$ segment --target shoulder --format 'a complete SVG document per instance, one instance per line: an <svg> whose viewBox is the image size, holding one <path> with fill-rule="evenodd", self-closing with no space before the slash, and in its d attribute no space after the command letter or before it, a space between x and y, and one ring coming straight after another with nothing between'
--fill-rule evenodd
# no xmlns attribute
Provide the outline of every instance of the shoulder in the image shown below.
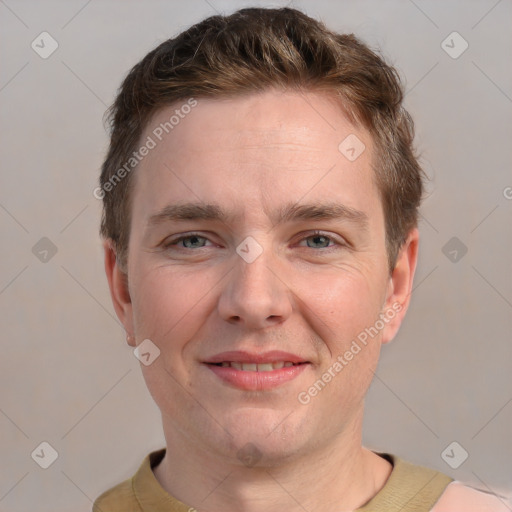
<svg viewBox="0 0 512 512"><path fill-rule="evenodd" d="M384 485L376 495L368 502L356 511L360 512L388 512L392 511L429 512L453 479L435 470L411 463L391 454L377 453L382 457L389 461L393 467L392 471Z"/></svg>
<svg viewBox="0 0 512 512"><path fill-rule="evenodd" d="M142 510L139 506L133 490L132 479L128 479L113 487L102 494L96 499L93 505L93 512L139 512Z"/></svg>
<svg viewBox="0 0 512 512"><path fill-rule="evenodd" d="M143 510L149 510L156 512L155 502L165 502L169 496L166 493L160 486L153 474L152 467L156 466L161 460L165 453L165 448L150 453L145 457L135 475L131 478L124 481L108 490L99 496L95 501L93 505L93 512L143 512Z"/></svg>
<svg viewBox="0 0 512 512"><path fill-rule="evenodd" d="M511 509L507 502L506 498L497 496L465 485L458 481L454 481L447 486L444 492L436 503L431 512L456 512L463 510L466 512L510 512Z"/></svg>
<svg viewBox="0 0 512 512"><path fill-rule="evenodd" d="M374 452L393 464L393 469L384 486L373 498L356 512L375 512L379 511L388 512L392 511L425 512L512 512L512 504L506 498L482 491L463 484L438 471L408 462L394 455Z"/></svg>

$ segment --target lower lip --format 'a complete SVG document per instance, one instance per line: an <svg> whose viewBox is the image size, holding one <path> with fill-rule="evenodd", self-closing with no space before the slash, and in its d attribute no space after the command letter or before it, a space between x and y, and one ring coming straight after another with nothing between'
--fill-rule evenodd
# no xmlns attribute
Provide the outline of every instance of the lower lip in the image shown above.
<svg viewBox="0 0 512 512"><path fill-rule="evenodd" d="M246 371L240 370L230 367L225 367L209 364L206 365L211 371L221 379L234 387L245 390L268 390L279 386L294 379L303 372L309 363L304 364L296 365L270 371L259 372L255 371Z"/></svg>

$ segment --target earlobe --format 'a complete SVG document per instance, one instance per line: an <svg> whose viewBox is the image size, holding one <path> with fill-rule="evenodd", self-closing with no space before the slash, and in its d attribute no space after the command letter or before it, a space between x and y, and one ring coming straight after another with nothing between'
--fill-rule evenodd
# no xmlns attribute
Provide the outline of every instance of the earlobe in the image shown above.
<svg viewBox="0 0 512 512"><path fill-rule="evenodd" d="M392 340L398 331L408 308L410 301L414 276L418 257L419 235L418 229L414 228L409 233L406 240L400 249L394 269L389 279L388 293L383 312L388 320L382 336L382 343L386 343Z"/></svg>
<svg viewBox="0 0 512 512"><path fill-rule="evenodd" d="M130 345L134 345L134 339L132 335L133 331L132 305L128 285L127 275L120 267L116 256L116 252L112 240L105 240L103 245L104 249L104 264L112 301L116 314L123 325L127 333L127 340Z"/></svg>

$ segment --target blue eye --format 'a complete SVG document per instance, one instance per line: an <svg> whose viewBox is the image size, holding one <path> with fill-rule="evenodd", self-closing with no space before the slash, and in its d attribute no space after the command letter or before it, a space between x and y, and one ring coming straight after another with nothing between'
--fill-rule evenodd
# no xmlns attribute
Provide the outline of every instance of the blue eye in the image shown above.
<svg viewBox="0 0 512 512"><path fill-rule="evenodd" d="M177 247L185 249L194 249L201 248L205 247L209 240L201 235L192 233L192 234L182 236L175 239L169 241L164 244L164 248L169 249L173 247Z"/></svg>
<svg viewBox="0 0 512 512"><path fill-rule="evenodd" d="M208 248L215 245L210 240L210 239L198 233L190 233L178 237L174 239L170 239L161 245L162 247L168 250L191 250L204 248ZM321 250L324 249L335 249L336 247L345 246L344 242L340 242L333 237L321 232L314 232L301 238L298 245L304 247Z"/></svg>
<svg viewBox="0 0 512 512"><path fill-rule="evenodd" d="M316 249L335 249L336 247L341 248L341 246L345 246L345 242L337 240L337 237L332 236L319 231L312 231L309 235L305 236L300 240L299 245L303 247L311 248Z"/></svg>

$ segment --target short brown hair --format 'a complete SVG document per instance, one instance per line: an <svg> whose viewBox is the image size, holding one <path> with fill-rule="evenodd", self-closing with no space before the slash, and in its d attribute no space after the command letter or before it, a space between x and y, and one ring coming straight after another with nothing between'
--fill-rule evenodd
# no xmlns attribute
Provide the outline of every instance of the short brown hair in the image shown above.
<svg viewBox="0 0 512 512"><path fill-rule="evenodd" d="M390 271L394 268L398 251L412 228L416 226L423 185L423 174L413 148L414 128L412 119L402 106L403 92L398 72L352 34L338 34L328 30L325 25L294 9L247 8L228 16L212 16L196 24L176 37L160 44L131 69L121 86L115 101L108 111L111 133L110 147L102 167L100 186L103 208L101 236L112 240L120 263L124 268L126 261L130 226L132 173L123 173L123 179L119 179L119 171L136 149L146 125L157 110L192 97L230 97L272 88L308 90L334 94L341 100L340 104L352 123L361 124L371 133L375 147L373 165L385 216L386 242Z"/></svg>

